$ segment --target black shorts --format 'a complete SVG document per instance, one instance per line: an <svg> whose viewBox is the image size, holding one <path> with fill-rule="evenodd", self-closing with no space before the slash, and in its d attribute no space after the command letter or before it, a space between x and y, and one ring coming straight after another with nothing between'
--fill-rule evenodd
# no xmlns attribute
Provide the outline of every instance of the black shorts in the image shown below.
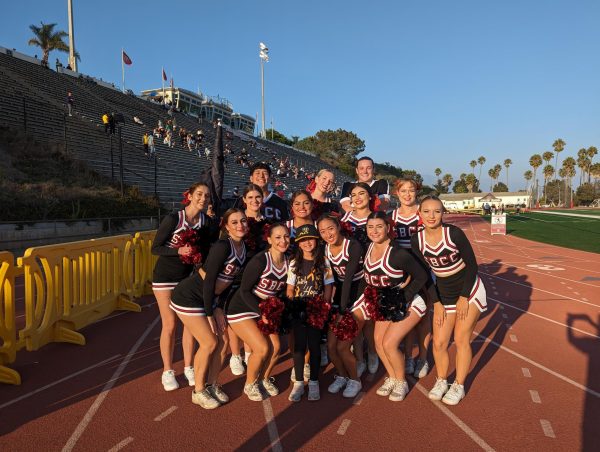
<svg viewBox="0 0 600 452"><path fill-rule="evenodd" d="M170 283L178 283L190 276L193 270L193 266L191 265L185 264L180 260L178 256L160 256L155 266L153 273L153 279L152 277L153 284Z"/></svg>
<svg viewBox="0 0 600 452"><path fill-rule="evenodd" d="M260 317L258 306L254 308L250 308L244 301L239 290L237 290L233 295L227 304L226 309L227 319L228 323L234 323L250 319L258 320Z"/></svg>
<svg viewBox="0 0 600 452"><path fill-rule="evenodd" d="M352 282L350 292L350 296L348 301L346 305L346 309L350 310L353 306L356 301L359 297L359 290L362 279ZM336 282L335 287L335 291L334 296L332 302L332 306L338 310L340 306L341 300L342 288L343 282Z"/></svg>

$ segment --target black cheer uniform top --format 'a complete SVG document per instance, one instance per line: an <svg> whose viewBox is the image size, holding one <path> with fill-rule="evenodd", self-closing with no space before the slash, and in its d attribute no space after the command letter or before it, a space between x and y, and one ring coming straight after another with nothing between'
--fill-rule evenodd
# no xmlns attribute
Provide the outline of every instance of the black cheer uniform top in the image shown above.
<svg viewBox="0 0 600 452"><path fill-rule="evenodd" d="M340 314L344 314L346 308L351 307L358 297L358 289L363 278L363 249L360 243L353 239L344 238L340 252L336 255L333 255L329 244L326 245L325 252L326 257L329 261L333 270L335 281L334 305L338 308Z"/></svg>
<svg viewBox="0 0 600 452"><path fill-rule="evenodd" d="M193 265L183 263L180 258L178 253L178 249L181 245L180 236L183 232L190 229L194 230L198 234L206 234L207 242L206 247L200 250L203 256L206 256L212 238L211 223L210 218L201 212L198 221L195 225L191 225L186 221L184 209L177 212L165 216L158 229L153 242L151 251L153 255L158 255L159 257L154 269L153 276L153 282L178 282L189 276L193 269Z"/></svg>
<svg viewBox="0 0 600 452"><path fill-rule="evenodd" d="M246 260L246 248L242 241L242 250L238 253L231 238L227 238L218 241L213 244L204 263L203 268L205 275L204 280L197 271L178 285L171 296L172 303L179 307L203 308L206 316L212 316L216 297L215 288L217 281L222 283L231 284L235 277L242 269Z"/></svg>
<svg viewBox="0 0 600 452"><path fill-rule="evenodd" d="M420 224L420 219L419 214L415 213L406 217L402 216L399 212L399 209L395 209L392 213L390 217L391 218L396 235L395 242L403 249L411 250L411 244L410 239L417 231Z"/></svg>
<svg viewBox="0 0 600 452"><path fill-rule="evenodd" d="M381 198L389 199L389 185L387 180L383 179L378 180L374 179L368 184L371 188L371 194L376 195ZM353 182L345 182L342 187L342 190L340 196L340 203L347 201L351 201L350 195L352 190L355 186L358 181Z"/></svg>
<svg viewBox="0 0 600 452"><path fill-rule="evenodd" d="M370 242L366 233L367 217L363 218L359 218L354 215L353 211L349 211L341 218L340 222L348 224L351 230L352 237L356 240L363 246L364 250L366 250Z"/></svg>
<svg viewBox="0 0 600 452"><path fill-rule="evenodd" d="M233 296L227 308L227 318L229 322L235 322L260 317L260 312L259 305L260 301L272 297L280 297L286 286L287 275L289 265L287 257L284 256L284 260L281 267L276 267L269 251L262 251L254 256L248 263L243 273L240 287Z"/></svg>
<svg viewBox="0 0 600 452"><path fill-rule="evenodd" d="M439 300L445 305L454 305L460 296L469 297L477 278L477 262L471 245L463 231L459 228L453 225L442 224L442 238L438 244L434 246L429 245L425 239L425 230L421 229L411 239L412 250L431 270L436 277L436 284Z"/></svg>

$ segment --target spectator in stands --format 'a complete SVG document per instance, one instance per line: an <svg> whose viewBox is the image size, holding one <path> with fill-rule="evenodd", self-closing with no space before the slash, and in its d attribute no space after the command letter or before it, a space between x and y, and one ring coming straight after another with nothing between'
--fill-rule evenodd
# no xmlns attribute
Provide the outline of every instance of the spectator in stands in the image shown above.
<svg viewBox="0 0 600 452"><path fill-rule="evenodd" d="M239 187L237 186L236 185L232 191L232 196L236 197L236 198L240 196Z"/></svg>
<svg viewBox="0 0 600 452"><path fill-rule="evenodd" d="M354 182L345 182L342 188L340 203L344 211L348 212L352 210L350 196L352 189L357 182L363 182L371 187L371 192L379 197L381 203L378 210L384 211L388 209L390 199L389 192L389 186L387 181L383 179L378 180L374 179L374 163L371 158L366 156L357 159L355 171L358 179Z"/></svg>
<svg viewBox="0 0 600 452"><path fill-rule="evenodd" d="M72 70L71 66L69 65L71 64L67 64L66 69L71 70Z"/></svg>
<svg viewBox="0 0 600 452"><path fill-rule="evenodd" d="M110 134L114 135L115 133L115 127L116 125L115 116L114 112L111 112L110 116L109 114L109 124Z"/></svg>
<svg viewBox="0 0 600 452"><path fill-rule="evenodd" d="M102 116L102 122L104 126L104 130L105 134L108 134L110 125L109 124L109 115L106 111Z"/></svg>
<svg viewBox="0 0 600 452"><path fill-rule="evenodd" d="M73 95L71 91L68 91L67 96L67 104L68 112L69 116L72 116L72 112L74 104L74 100Z"/></svg>
<svg viewBox="0 0 600 452"><path fill-rule="evenodd" d="M154 137L152 134L149 134L148 137L148 145L151 156L155 156L155 152Z"/></svg>
<svg viewBox="0 0 600 452"><path fill-rule="evenodd" d="M173 148L174 146L173 139L172 141L172 136L171 132L167 129L163 143L167 145L169 148Z"/></svg>
<svg viewBox="0 0 600 452"><path fill-rule="evenodd" d="M148 134L149 133L145 132L142 138L143 145L144 149L145 156L147 157L149 156L148 151L149 147L148 140Z"/></svg>
<svg viewBox="0 0 600 452"><path fill-rule="evenodd" d="M64 67L62 65L62 64L58 58L57 57L55 65L56 67L56 71L58 72L60 68Z"/></svg>
<svg viewBox="0 0 600 452"><path fill-rule="evenodd" d="M163 129L164 127L163 123L161 119L158 120L158 125L156 126L160 129Z"/></svg>
<svg viewBox="0 0 600 452"><path fill-rule="evenodd" d="M209 160L210 160L210 156L211 152L209 148L207 147L205 147L205 150L204 150L206 158Z"/></svg>
<svg viewBox="0 0 600 452"><path fill-rule="evenodd" d="M143 126L144 124L139 117L135 116L134 115L133 120L135 123Z"/></svg>
<svg viewBox="0 0 600 452"><path fill-rule="evenodd" d="M192 152L192 148L194 147L194 138L192 134L188 134L187 137L187 143L188 151L191 152Z"/></svg>
<svg viewBox="0 0 600 452"><path fill-rule="evenodd" d="M203 141L204 139L204 134L202 130L198 130L196 133L196 143L198 147Z"/></svg>
<svg viewBox="0 0 600 452"><path fill-rule="evenodd" d="M181 127L183 128L180 128L179 135L181 147L184 149L187 136L187 134L185 128Z"/></svg>
<svg viewBox="0 0 600 452"><path fill-rule="evenodd" d="M270 166L266 163L262 162L257 162L250 169L250 182L259 186L263 192L263 202L262 213L270 221L284 222L289 219L288 204L271 190L270 184L271 172ZM236 205L242 206L242 199L238 198Z"/></svg>

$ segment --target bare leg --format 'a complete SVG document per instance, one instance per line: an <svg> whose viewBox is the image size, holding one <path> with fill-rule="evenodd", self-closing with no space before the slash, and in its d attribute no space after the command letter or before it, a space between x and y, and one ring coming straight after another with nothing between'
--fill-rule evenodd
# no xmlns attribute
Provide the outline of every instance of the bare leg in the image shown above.
<svg viewBox="0 0 600 452"><path fill-rule="evenodd" d="M377 353L387 372L390 377L393 378L395 374L394 369L385 352L383 345L383 340L387 330L391 322L389 321L376 321L375 326L374 337Z"/></svg>
<svg viewBox="0 0 600 452"><path fill-rule="evenodd" d="M261 370L269 355L270 342L262 333L259 329L255 320L250 319L230 324L233 331L237 334L240 339L249 344L252 349L252 353L249 358L246 376L246 384L250 384L257 381Z"/></svg>
<svg viewBox="0 0 600 452"><path fill-rule="evenodd" d="M279 357L280 351L280 338L278 334L272 334L268 336L269 348L269 353L266 359L264 368L262 373L262 378L266 379L270 378L273 369Z"/></svg>
<svg viewBox="0 0 600 452"><path fill-rule="evenodd" d="M417 326L417 332L419 343L419 358L423 361L427 359L427 357L432 335L432 313L428 310L426 314L422 319Z"/></svg>
<svg viewBox="0 0 600 452"><path fill-rule="evenodd" d="M456 364L456 377L455 381L460 384L463 385L470 369L472 358L472 354L471 341L474 328L480 315L480 311L476 307L471 305L469 308L466 320L456 321L454 331L454 336L457 349Z"/></svg>
<svg viewBox="0 0 600 452"><path fill-rule="evenodd" d="M177 321L177 316L174 311L169 308L172 290L155 290L154 294L156 298L161 318L162 327L160 337L160 350L164 371L173 369L173 355L175 340L175 333ZM191 362L191 355L188 356L187 365ZM184 345L184 352L186 351L186 347Z"/></svg>
<svg viewBox="0 0 600 452"><path fill-rule="evenodd" d="M387 328L382 341L383 349L388 361L393 369L393 374L389 374L394 378L401 381L405 381L405 363L404 354L400 351L399 346L402 341L407 335L417 324L421 319L419 316L409 310L407 316L402 320L398 322L391 322Z"/></svg>
<svg viewBox="0 0 600 452"><path fill-rule="evenodd" d="M348 373L345 366L343 361L337 351L338 343L339 342L336 336L330 331L328 331L327 345L328 349L328 355L329 359L333 364L335 368L337 375L344 377L348 377Z"/></svg>
<svg viewBox="0 0 600 452"><path fill-rule="evenodd" d="M448 313L441 327L435 324L433 326L433 353L438 378L446 379L448 374L449 360L448 348L451 335L455 325L456 314L452 314Z"/></svg>

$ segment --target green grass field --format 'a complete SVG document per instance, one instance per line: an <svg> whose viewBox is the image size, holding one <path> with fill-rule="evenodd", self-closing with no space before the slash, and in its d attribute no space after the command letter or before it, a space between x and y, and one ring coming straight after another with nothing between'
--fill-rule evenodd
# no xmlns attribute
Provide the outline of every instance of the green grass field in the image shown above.
<svg viewBox="0 0 600 452"><path fill-rule="evenodd" d="M554 210L554 209L551 211L556 212L567 213L591 215L600 216L600 209L585 209L559 210Z"/></svg>
<svg viewBox="0 0 600 452"><path fill-rule="evenodd" d="M507 219L507 233L523 238L564 247L592 252L600 253L600 219L592 219L532 213L517 215L509 215Z"/></svg>

